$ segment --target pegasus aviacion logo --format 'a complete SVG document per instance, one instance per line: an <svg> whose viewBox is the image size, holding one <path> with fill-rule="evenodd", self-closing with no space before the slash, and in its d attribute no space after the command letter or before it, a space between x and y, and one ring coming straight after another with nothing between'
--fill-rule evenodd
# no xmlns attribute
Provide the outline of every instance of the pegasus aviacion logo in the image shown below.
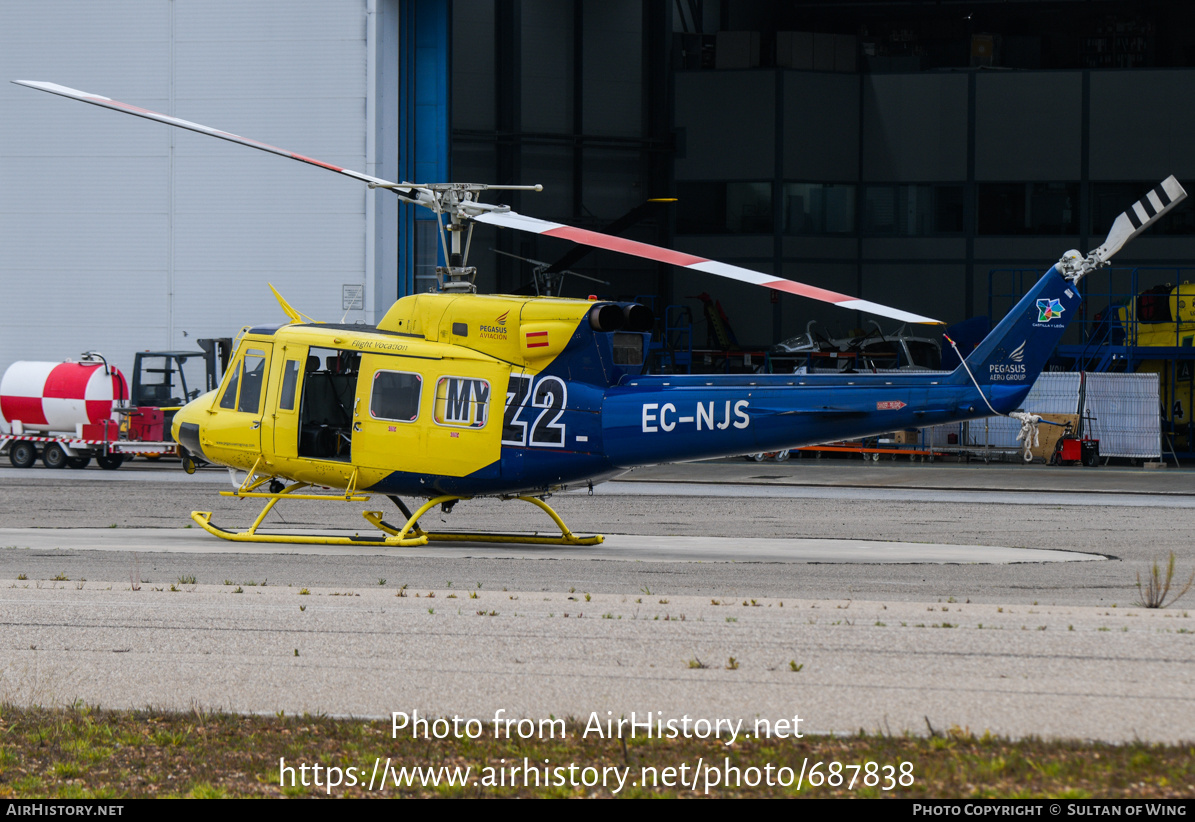
<svg viewBox="0 0 1195 822"><path fill-rule="evenodd" d="M1036 305L1039 313L1038 322L1045 323L1062 316L1064 309L1060 302L1055 299L1038 299Z"/></svg>
<svg viewBox="0 0 1195 822"><path fill-rule="evenodd" d="M496 325L487 325L483 324L479 326L482 338L496 339L507 340L507 333L506 322L509 314L509 310L496 317Z"/></svg>
<svg viewBox="0 0 1195 822"><path fill-rule="evenodd" d="M1013 350L1008 356L1009 361L1018 363L1023 361L1025 342L1022 342L1020 346Z"/></svg>

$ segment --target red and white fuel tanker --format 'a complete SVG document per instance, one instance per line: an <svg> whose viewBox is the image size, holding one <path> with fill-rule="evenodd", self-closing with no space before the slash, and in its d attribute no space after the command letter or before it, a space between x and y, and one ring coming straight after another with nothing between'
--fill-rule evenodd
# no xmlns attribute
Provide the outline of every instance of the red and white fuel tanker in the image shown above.
<svg viewBox="0 0 1195 822"><path fill-rule="evenodd" d="M89 351L77 362L14 362L0 380L0 454L6 451L13 467L31 467L40 455L46 468L85 468L94 456L101 468L114 469L136 454L157 455L176 453L176 443L164 439L162 409L129 407L129 384L120 370L108 365L101 354Z"/></svg>

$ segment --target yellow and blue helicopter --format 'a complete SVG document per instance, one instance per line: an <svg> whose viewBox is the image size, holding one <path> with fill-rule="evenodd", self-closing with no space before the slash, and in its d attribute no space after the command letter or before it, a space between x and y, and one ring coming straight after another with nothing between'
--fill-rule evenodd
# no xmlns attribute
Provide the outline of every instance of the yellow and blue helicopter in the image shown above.
<svg viewBox="0 0 1195 822"><path fill-rule="evenodd" d="M245 330L220 387L188 403L174 417L173 434L185 451L184 467L193 472L197 460L245 472L244 479L230 495L267 500L252 526L237 533L212 524L210 512L193 512L192 519L215 536L238 541L411 546L437 540L593 544L602 536L575 536L543 499L556 490L608 480L636 466L770 451L1013 412L1020 406L1082 301L1077 283L1187 196L1173 176L1156 186L1116 220L1104 244L1085 256L1072 250L1047 272L953 373L740 375L643 375L643 362L654 319L645 305L605 301L475 294L475 270L465 264L475 222L543 234L713 274L908 322L934 324L935 320L796 282L626 239L524 216L478 199L485 190L529 187L390 182L192 122L51 83L14 80L25 86L176 126L318 166L395 193L400 201L436 212L446 265L438 269L440 291L400 298L375 327L315 322L292 308L274 291L290 322ZM390 525L377 510L363 512L380 536L295 535L259 532L267 513L282 500L364 501L385 495L403 512L403 524ZM559 535L426 532L417 523L429 510L480 495L525 500L543 509L561 530ZM401 498L426 499L412 512Z"/></svg>

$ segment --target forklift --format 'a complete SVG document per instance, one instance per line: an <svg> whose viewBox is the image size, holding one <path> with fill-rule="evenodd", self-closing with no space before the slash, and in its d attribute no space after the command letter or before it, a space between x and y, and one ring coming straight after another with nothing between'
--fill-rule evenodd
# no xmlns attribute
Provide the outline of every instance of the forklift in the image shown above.
<svg viewBox="0 0 1195 822"><path fill-rule="evenodd" d="M202 394L218 387L232 353L232 338L205 338L196 341L202 351L144 351L135 353L129 409L129 426L141 429L158 429L156 437L153 430L141 430L144 439L169 439L173 415L185 404Z"/></svg>

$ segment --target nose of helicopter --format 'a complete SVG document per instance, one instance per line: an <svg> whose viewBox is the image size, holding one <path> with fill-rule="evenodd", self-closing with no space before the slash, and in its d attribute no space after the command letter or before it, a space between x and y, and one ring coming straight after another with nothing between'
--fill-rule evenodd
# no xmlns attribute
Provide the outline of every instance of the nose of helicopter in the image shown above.
<svg viewBox="0 0 1195 822"><path fill-rule="evenodd" d="M172 422L171 431L173 438L185 449L184 460L184 467L188 466L185 458L189 455L194 460L209 461L203 453L200 443L200 432L203 419L206 415L205 410L212 402L212 397L210 393L201 396L183 406L176 412Z"/></svg>

